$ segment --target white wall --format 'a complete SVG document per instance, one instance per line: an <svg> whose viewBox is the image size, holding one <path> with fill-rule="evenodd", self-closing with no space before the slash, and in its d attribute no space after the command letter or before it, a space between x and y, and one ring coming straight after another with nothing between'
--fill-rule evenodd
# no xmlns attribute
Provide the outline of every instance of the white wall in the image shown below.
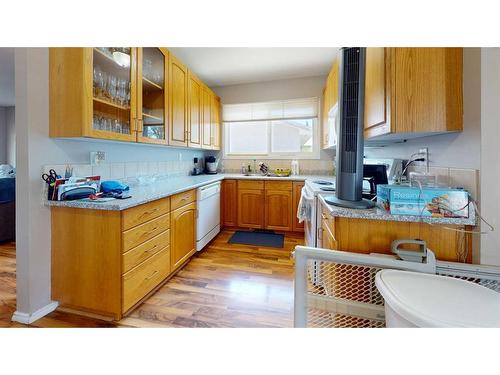
<svg viewBox="0 0 500 375"><path fill-rule="evenodd" d="M483 48L481 52L481 68L482 72L481 83L481 184L482 215L496 228L494 232L481 236L481 264L500 265L500 199L499 195L500 175L500 48ZM482 225L484 231L486 226Z"/></svg>
<svg viewBox="0 0 500 375"><path fill-rule="evenodd" d="M369 147L365 148L365 156L377 158L387 157L408 159L411 154L418 151L422 147L429 147L429 163L434 166L480 169L481 131L481 48L464 48L463 69L463 95L464 111L463 115L464 127L464 132L441 135L409 140L405 143L399 143L384 147L373 148Z"/></svg>
<svg viewBox="0 0 500 375"><path fill-rule="evenodd" d="M6 122L5 109L4 107L0 107L0 164L6 164L7 162L7 149Z"/></svg>
<svg viewBox="0 0 500 375"><path fill-rule="evenodd" d="M6 139L6 163L11 165L15 167L16 165L16 141L15 136L16 138L15 127L15 107L6 107L5 110Z"/></svg>
<svg viewBox="0 0 500 375"><path fill-rule="evenodd" d="M322 91L325 85L327 76L310 77L290 79L262 82L243 84L225 86L211 87L220 97L223 104L231 104L257 102L265 101L280 100L322 96Z"/></svg>

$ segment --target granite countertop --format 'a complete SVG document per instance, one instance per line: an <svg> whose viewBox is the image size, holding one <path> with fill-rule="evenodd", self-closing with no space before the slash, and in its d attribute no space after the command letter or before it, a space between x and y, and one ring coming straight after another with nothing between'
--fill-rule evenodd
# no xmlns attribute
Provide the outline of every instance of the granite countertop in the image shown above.
<svg viewBox="0 0 500 375"><path fill-rule="evenodd" d="M429 217L424 217L412 215L393 215L384 210L377 207L370 209L351 209L334 206L326 203L325 198L331 197L332 195L321 194L319 198L322 205L327 208L331 215L337 217L341 217L357 219L379 220L408 222L423 222L433 224L464 225L476 226L476 217L473 206L469 204L469 218L451 218Z"/></svg>
<svg viewBox="0 0 500 375"><path fill-rule="evenodd" d="M167 178L163 178L150 185L144 185L130 186L129 194L133 197L127 199L121 200L116 199L105 202L80 200L70 201L43 201L45 205L51 207L65 207L120 211L152 201L166 197L189 190L198 188L208 184L226 179L273 180L298 181L303 181L313 176L303 175L284 177L270 177L258 175L245 176L241 174L229 174L224 174L189 176ZM316 178L326 178L326 176L314 176ZM332 178L332 176L327 177Z"/></svg>

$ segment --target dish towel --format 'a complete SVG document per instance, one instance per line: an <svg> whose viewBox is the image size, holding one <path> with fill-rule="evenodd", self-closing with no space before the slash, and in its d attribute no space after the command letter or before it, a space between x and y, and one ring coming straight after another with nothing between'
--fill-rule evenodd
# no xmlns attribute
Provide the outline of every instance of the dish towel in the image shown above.
<svg viewBox="0 0 500 375"><path fill-rule="evenodd" d="M309 214L309 207L306 203L306 201L303 196L305 194L301 194L298 205L297 212L297 218L299 222L300 223L301 223L308 218Z"/></svg>

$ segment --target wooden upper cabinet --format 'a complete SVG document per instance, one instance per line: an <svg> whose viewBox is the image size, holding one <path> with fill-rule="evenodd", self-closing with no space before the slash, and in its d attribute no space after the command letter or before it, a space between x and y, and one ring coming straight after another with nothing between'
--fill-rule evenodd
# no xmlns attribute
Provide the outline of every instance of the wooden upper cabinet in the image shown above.
<svg viewBox="0 0 500 375"><path fill-rule="evenodd" d="M137 81L137 140L144 143L167 144L168 124L168 81L169 51L163 48L149 47L145 48L138 48Z"/></svg>
<svg viewBox="0 0 500 375"><path fill-rule="evenodd" d="M196 202L192 202L181 207L171 212L171 261L171 267L173 271L183 264L196 250Z"/></svg>
<svg viewBox="0 0 500 375"><path fill-rule="evenodd" d="M170 58L169 70L170 76L170 120L169 143L170 145L187 146L188 142L188 94L188 70L175 56L171 55Z"/></svg>
<svg viewBox="0 0 500 375"><path fill-rule="evenodd" d="M49 55L49 109L50 137L86 137L135 142L137 137L136 132L138 124L137 95L137 48L123 47L99 47L97 48L50 48Z"/></svg>
<svg viewBox="0 0 500 375"><path fill-rule="evenodd" d="M211 113L212 101L212 94L208 87L204 86L202 88L202 109L203 107L202 116L202 148L208 149L212 149L212 125L211 121L212 121Z"/></svg>
<svg viewBox="0 0 500 375"><path fill-rule="evenodd" d="M419 133L423 136L433 133L440 133L463 130L463 48L368 48L366 63L365 130L365 138L369 139L374 137L378 140L384 140L384 136L391 134L391 138L398 139L403 139Z"/></svg>
<svg viewBox="0 0 500 375"><path fill-rule="evenodd" d="M336 136L335 121L330 118L330 111L338 102L338 62L335 62L332 67L328 76L325 88L323 93L322 120L322 137L321 144L322 148L330 148L336 146Z"/></svg>
<svg viewBox="0 0 500 375"><path fill-rule="evenodd" d="M365 88L364 124L365 134L369 133L372 135L389 133L390 129L390 123L387 118L388 104L386 66L385 48L367 48L366 53Z"/></svg>
<svg viewBox="0 0 500 375"><path fill-rule="evenodd" d="M220 102L220 98L215 95L212 95L211 119L211 148L215 150L220 150L221 144L221 124L220 117L221 119L220 109L221 111Z"/></svg>
<svg viewBox="0 0 500 375"><path fill-rule="evenodd" d="M232 227L236 227L238 224L238 219L237 215L238 211L238 199L237 180L226 180L226 179L222 181L221 203L222 223L223 226Z"/></svg>
<svg viewBox="0 0 500 375"><path fill-rule="evenodd" d="M201 97L202 93L201 89L202 85L200 81L190 72L189 75L188 89L189 99L189 116L188 139L188 147L201 148L202 122L202 114L203 110Z"/></svg>

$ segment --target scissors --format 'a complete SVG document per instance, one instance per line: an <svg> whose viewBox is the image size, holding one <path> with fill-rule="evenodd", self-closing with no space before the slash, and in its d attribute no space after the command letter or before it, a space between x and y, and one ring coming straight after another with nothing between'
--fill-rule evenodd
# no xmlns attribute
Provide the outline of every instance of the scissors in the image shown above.
<svg viewBox="0 0 500 375"><path fill-rule="evenodd" d="M47 184L51 185L55 183L58 177L58 176L54 169L50 169L49 172L49 174L46 173L42 174L42 178Z"/></svg>

